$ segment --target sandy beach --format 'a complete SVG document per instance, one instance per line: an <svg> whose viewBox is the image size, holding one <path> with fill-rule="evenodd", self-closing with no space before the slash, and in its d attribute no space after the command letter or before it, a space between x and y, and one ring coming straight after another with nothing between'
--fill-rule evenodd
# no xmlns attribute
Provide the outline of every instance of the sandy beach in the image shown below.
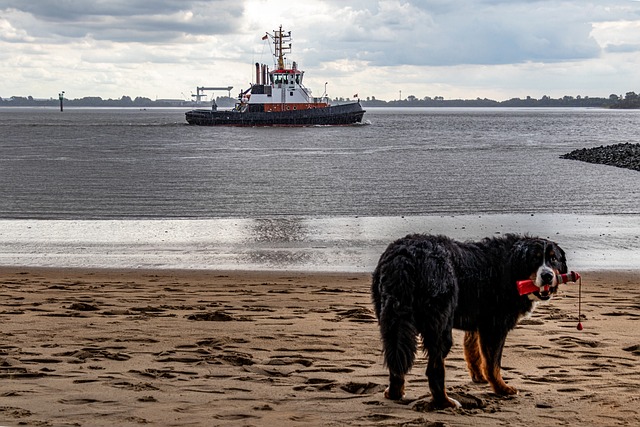
<svg viewBox="0 0 640 427"><path fill-rule="evenodd" d="M216 425L363 425L367 426L410 425L450 426L541 425L638 425L640 421L640 292L638 271L583 272L583 331L577 331L578 289L576 284L562 285L560 297L540 307L508 336L502 368L507 382L521 391L515 398L500 398L486 386L472 383L466 371L461 347L462 333L456 330L456 342L447 361L447 385L452 395L463 401L464 409L429 412L425 407L430 397L424 373L425 361L421 356L409 377L406 399L398 404L382 398L388 375L383 368L377 326L370 304L368 273L239 272L235 271L67 269L0 267L0 426L51 426Z"/></svg>

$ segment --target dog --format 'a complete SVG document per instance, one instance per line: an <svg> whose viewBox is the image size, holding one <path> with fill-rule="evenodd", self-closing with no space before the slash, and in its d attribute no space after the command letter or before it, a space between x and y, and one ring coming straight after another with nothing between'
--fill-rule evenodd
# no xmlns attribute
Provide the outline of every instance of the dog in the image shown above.
<svg viewBox="0 0 640 427"><path fill-rule="evenodd" d="M501 375L501 362L503 349L508 332L514 328L521 317L532 311L536 302L549 300L557 291L558 283L555 275L567 272L565 253L555 242L541 238L511 234L472 242L462 242L440 235L412 234L391 243L382 254L373 273L371 291L375 314L378 320L383 349L384 363L389 371L389 385L384 393L385 398L398 401L404 397L405 376L413 365L418 344L416 336L421 335L423 349L428 358L426 373L432 397L431 405L435 408L460 407L460 403L448 397L445 388L445 359L452 346L452 328L464 330L464 354L471 379L477 383L489 383L497 395L515 395L518 390L506 384ZM528 279L533 280L537 287L549 286L548 290L541 289L531 294L520 296L515 282Z"/></svg>

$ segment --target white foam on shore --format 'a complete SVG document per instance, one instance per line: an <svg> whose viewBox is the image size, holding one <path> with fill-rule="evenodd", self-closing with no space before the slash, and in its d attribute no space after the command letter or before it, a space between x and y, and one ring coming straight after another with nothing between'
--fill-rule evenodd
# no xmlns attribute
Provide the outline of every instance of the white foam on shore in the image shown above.
<svg viewBox="0 0 640 427"><path fill-rule="evenodd" d="M357 272L372 271L381 253L390 242L409 233L423 233L444 234L460 240L472 240L509 233L528 233L556 241L566 250L570 270L601 270L640 269L640 215L593 215L547 214L525 215L498 214L449 216L298 218L285 217L261 219L150 220L0 220L0 265L15 266L106 268L277 270Z"/></svg>

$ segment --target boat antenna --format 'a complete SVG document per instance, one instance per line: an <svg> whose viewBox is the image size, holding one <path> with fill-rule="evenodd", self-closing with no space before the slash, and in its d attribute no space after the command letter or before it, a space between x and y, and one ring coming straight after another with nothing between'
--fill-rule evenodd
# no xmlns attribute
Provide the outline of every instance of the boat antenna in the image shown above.
<svg viewBox="0 0 640 427"><path fill-rule="evenodd" d="M275 55L274 55L277 59L277 65L278 69L284 69L284 59L285 53L291 52L291 30L285 34L282 29L282 25L280 25L279 30L274 30L274 35ZM289 42L288 46L283 43L285 42Z"/></svg>

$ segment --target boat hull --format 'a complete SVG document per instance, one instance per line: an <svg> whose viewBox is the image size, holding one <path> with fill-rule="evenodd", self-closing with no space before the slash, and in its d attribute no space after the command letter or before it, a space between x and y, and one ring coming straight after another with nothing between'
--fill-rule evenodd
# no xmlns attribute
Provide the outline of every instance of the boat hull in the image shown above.
<svg viewBox="0 0 640 427"><path fill-rule="evenodd" d="M322 108L276 112L240 112L236 110L216 111L200 109L185 112L187 122L192 125L211 126L304 126L327 125L347 125L360 123L365 112L359 102L330 106Z"/></svg>

